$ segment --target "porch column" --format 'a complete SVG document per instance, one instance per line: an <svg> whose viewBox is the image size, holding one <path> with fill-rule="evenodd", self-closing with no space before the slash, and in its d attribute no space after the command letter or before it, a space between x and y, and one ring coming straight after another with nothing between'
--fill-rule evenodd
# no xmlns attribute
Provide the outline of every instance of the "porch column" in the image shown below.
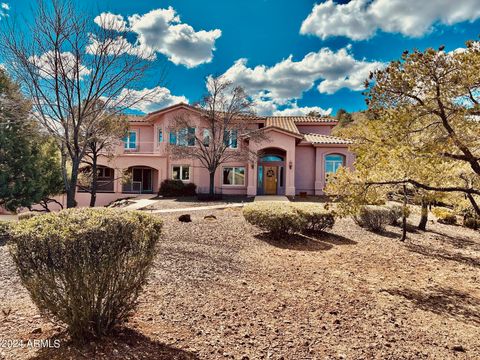
<svg viewBox="0 0 480 360"><path fill-rule="evenodd" d="M252 163L248 162L247 165L248 181L247 192L247 196L255 196L257 193L257 179L258 165L258 161L253 162L253 169L252 167Z"/></svg>
<svg viewBox="0 0 480 360"><path fill-rule="evenodd" d="M324 181L324 173L323 169L324 167L322 153L321 149L318 147L316 147L315 150L315 195L323 195Z"/></svg>
<svg viewBox="0 0 480 360"><path fill-rule="evenodd" d="M122 193L122 181L123 181L122 177L124 169L120 168L115 168L114 171L114 192L118 193Z"/></svg>
<svg viewBox="0 0 480 360"><path fill-rule="evenodd" d="M288 150L286 153L286 160L285 164L286 172L286 182L285 195L290 196L295 196L296 192L295 185L295 170L296 172L295 156L294 147L293 150ZM290 167L291 164L291 169Z"/></svg>

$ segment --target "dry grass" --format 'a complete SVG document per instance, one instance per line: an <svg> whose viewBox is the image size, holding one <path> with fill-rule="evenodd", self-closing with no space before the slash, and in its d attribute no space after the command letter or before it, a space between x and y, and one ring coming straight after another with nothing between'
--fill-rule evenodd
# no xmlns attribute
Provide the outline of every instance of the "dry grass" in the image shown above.
<svg viewBox="0 0 480 360"><path fill-rule="evenodd" d="M399 242L400 228L389 227L383 234L374 234L361 229L350 220L339 220L329 234L317 239L297 236L279 241L272 240L244 221L239 210L216 211L217 220L204 220L203 216L212 212L192 212L193 223L179 223L176 218L181 214L164 216L166 237L161 244L161 250L148 286L131 321L118 337L82 346L73 346L64 341L61 348L48 350L0 349L6 359L25 359L33 355L40 359L217 359L221 358L248 359L332 359L336 358L357 359L480 359L480 234L464 228L430 223L430 232L410 233L407 243ZM0 314L0 338L48 338L61 335L56 326L36 316L36 310L19 284L5 246L0 248L0 307L13 309L8 316ZM42 334L31 334L32 329L42 327Z"/></svg>

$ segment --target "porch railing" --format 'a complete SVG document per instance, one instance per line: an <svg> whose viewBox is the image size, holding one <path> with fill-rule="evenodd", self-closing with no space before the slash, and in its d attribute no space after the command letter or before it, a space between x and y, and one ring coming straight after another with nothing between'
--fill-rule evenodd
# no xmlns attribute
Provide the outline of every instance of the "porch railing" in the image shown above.
<svg viewBox="0 0 480 360"><path fill-rule="evenodd" d="M133 181L131 182L122 184L122 192L125 193L141 193L142 189L142 182L140 181Z"/></svg>

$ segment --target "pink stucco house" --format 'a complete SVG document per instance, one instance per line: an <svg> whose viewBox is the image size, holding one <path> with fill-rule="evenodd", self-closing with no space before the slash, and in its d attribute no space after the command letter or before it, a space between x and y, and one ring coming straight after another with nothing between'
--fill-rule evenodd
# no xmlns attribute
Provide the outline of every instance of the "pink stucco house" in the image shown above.
<svg viewBox="0 0 480 360"><path fill-rule="evenodd" d="M216 193L249 196L275 194L291 196L302 194L319 195L323 194L327 174L337 171L339 166L352 167L354 156L348 149L349 141L331 135L332 128L337 124L336 120L331 117L297 116L253 116L251 119L252 129L260 129L266 133L265 140L250 143L247 138L234 139L230 144L230 151L234 151L240 146L248 146L250 150L261 155L254 161L225 163L216 171L215 188ZM169 143L179 141L177 136L169 132L170 125L179 112L191 111L191 116L196 117L196 109L185 104L178 104L154 112L144 116L131 116L128 136L117 146L114 157L105 157L101 158L99 177L101 188L97 198L97 205L102 206L118 198L125 197L130 194L157 193L160 183L166 179L176 179L196 183L198 193L208 193L209 185L209 176L207 170L196 160L180 160L170 157L166 150ZM80 206L88 204L89 194L78 192L77 199ZM119 175L128 169L131 175L130 181L125 182ZM198 127L190 131L201 131L201 126ZM184 146L196 146L185 142ZM199 115L198 123L202 123Z"/></svg>

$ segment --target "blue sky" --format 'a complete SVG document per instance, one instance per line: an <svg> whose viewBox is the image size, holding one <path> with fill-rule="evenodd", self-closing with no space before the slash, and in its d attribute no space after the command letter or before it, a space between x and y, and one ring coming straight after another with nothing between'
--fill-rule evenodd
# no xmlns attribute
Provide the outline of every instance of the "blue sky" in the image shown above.
<svg viewBox="0 0 480 360"><path fill-rule="evenodd" d="M179 0L175 1L149 0L126 1L82 0L83 4L92 14L92 21L102 13L123 22L130 33L128 39L137 46L147 46L156 51L157 59L154 65L159 69L167 62L167 81L156 93L155 102L141 106L139 110L148 112L181 100L193 102L199 99L204 91L204 77L211 74L224 74L233 81L245 87L255 100L257 113L266 114L302 114L312 110L333 114L341 107L353 112L365 108L360 84L370 71L393 59L398 59L404 49L446 46L446 52L463 46L466 40L477 39L480 32L480 7L477 0L444 1L392 0L313 1L299 0ZM31 0L0 0L1 12L11 17L21 14L29 22ZM153 78L145 79L144 88L149 89L156 85ZM187 40L179 40L183 34Z"/></svg>

